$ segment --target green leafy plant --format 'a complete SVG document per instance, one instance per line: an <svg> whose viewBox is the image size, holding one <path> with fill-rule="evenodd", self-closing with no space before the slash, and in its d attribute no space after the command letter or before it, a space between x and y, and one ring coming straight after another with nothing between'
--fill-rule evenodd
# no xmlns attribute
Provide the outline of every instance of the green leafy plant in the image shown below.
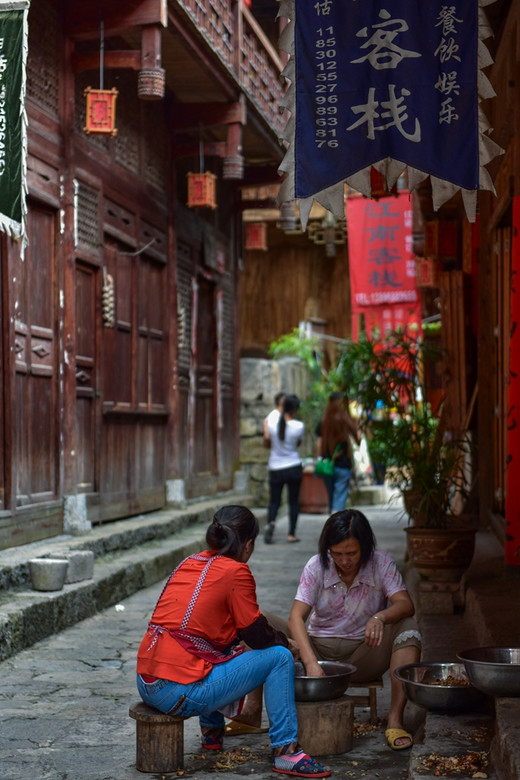
<svg viewBox="0 0 520 780"><path fill-rule="evenodd" d="M300 417L305 423L307 431L312 435L321 417L331 392L340 389L334 366L327 370L323 367L324 358L319 338L315 336L309 338L300 334L299 328L295 328L289 333L283 334L269 345L269 355L275 359L287 356L297 357L305 363L309 371L309 390L307 396L301 400Z"/></svg>
<svg viewBox="0 0 520 780"><path fill-rule="evenodd" d="M347 344L339 360L338 369L340 381L350 398L358 401L361 409L360 420L367 437L372 462L385 462L389 482L401 491L405 504L416 525L442 528L450 524L448 513L454 494L465 495L464 466L468 449L467 442L447 435L437 416L425 401L426 391L423 380L425 359L436 360L443 355L436 341L425 346L419 340L415 331L402 330L387 334L384 339L363 337L356 343Z"/></svg>

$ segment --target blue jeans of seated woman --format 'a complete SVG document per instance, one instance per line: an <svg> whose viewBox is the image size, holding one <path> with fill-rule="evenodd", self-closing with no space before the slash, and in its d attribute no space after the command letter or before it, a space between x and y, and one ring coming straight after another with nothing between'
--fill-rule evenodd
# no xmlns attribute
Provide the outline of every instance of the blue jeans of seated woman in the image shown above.
<svg viewBox="0 0 520 780"><path fill-rule="evenodd" d="M294 664L291 652L283 646L275 646L266 649L247 651L225 662L214 665L210 673L200 681L188 684L183 684L162 680L152 683L146 683L137 674L137 687L143 701L161 711L167 713L175 709L174 716L186 718L198 715L201 727L219 728L224 726L224 716L217 710L241 698L259 686L264 684L264 700L270 723L269 736L273 748L297 742L297 718L294 695ZM183 696L185 697L180 706L175 708Z"/></svg>
<svg viewBox="0 0 520 780"><path fill-rule="evenodd" d="M335 466L333 477L324 477L329 499L330 512L342 511L346 508L352 471L350 468L346 468Z"/></svg>

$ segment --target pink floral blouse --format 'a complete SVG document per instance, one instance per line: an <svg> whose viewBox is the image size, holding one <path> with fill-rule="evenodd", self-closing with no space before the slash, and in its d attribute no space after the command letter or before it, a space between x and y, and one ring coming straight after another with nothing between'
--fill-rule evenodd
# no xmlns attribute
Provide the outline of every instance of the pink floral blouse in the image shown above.
<svg viewBox="0 0 520 780"><path fill-rule="evenodd" d="M406 590L403 580L392 557L384 551L376 550L366 565L360 569L352 585L348 588L340 579L332 559L329 553L329 569L323 569L319 555L313 556L304 567L295 599L313 607L309 620L308 627L309 635L319 637L339 637L362 640L367 620L374 614L386 607L388 599L397 592Z"/></svg>

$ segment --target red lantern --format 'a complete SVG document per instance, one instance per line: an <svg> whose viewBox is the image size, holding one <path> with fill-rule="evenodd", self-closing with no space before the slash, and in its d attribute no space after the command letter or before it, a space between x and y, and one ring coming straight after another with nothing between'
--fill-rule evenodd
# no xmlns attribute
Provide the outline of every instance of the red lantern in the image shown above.
<svg viewBox="0 0 520 780"><path fill-rule="evenodd" d="M260 223L246 223L246 235L245 248L249 250L267 250L267 243L266 239L267 225L264 221Z"/></svg>
<svg viewBox="0 0 520 780"><path fill-rule="evenodd" d="M115 126L117 89L113 88L109 90L95 89L88 87L84 91L86 98L86 124L83 131L88 134L106 134L114 136L117 132Z"/></svg>
<svg viewBox="0 0 520 780"><path fill-rule="evenodd" d="M188 207L208 207L214 209L217 207L215 196L215 187L216 175L210 172L198 173L190 173L187 174L188 182L188 199L187 203Z"/></svg>

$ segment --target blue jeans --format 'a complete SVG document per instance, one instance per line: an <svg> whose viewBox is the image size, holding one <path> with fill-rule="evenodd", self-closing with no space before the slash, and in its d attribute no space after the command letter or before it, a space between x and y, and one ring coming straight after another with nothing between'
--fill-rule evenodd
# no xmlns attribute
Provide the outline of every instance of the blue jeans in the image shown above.
<svg viewBox="0 0 520 780"><path fill-rule="evenodd" d="M325 481L329 498L329 505L331 513L344 510L347 502L351 477L351 468L335 467L333 477L325 477Z"/></svg>
<svg viewBox="0 0 520 780"><path fill-rule="evenodd" d="M198 715L201 727L219 728L224 726L224 716L217 710L239 699L263 684L265 704L270 724L269 732L272 748L279 747L297 741L297 718L294 694L294 662L291 652L283 646L276 646L265 649L247 651L225 662L214 665L210 673L199 681L187 685L160 679L154 683L146 683L137 674L137 687L143 701L165 713L171 712L176 716L186 718Z"/></svg>

